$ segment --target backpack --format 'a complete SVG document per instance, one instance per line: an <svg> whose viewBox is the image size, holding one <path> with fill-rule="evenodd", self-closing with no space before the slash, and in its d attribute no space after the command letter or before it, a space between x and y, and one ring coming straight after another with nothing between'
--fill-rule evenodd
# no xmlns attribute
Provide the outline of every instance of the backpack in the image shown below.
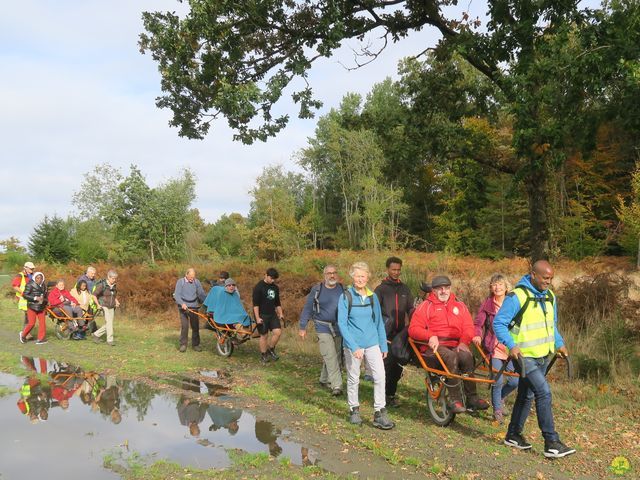
<svg viewBox="0 0 640 480"><path fill-rule="evenodd" d="M407 365L411 361L412 355L412 350L408 342L408 326L406 326L399 332L398 332L391 342L389 350L394 359L401 365Z"/></svg>
<svg viewBox="0 0 640 480"><path fill-rule="evenodd" d="M514 290L519 289L523 291L526 295L526 299L524 303L521 307L517 314L513 317L508 326L508 330L512 330L516 327L520 327L524 313L528 307L529 303L533 300L535 300L535 297L529 295L529 290L521 285L515 287ZM544 298L544 302L550 302L553 307L554 301L554 297L552 293L548 290ZM516 295L515 291L510 291L512 292L507 293L507 296L512 296Z"/></svg>
<svg viewBox="0 0 640 480"><path fill-rule="evenodd" d="M312 309L315 314L319 314L320 312L320 303L319 299L323 286L323 282L320 282L314 286L315 290L313 301L313 305ZM341 283L337 283L335 287L339 286L342 289L343 293L346 291ZM349 311L350 313L350 308Z"/></svg>
<svg viewBox="0 0 640 480"><path fill-rule="evenodd" d="M369 304L353 305L353 298L351 293L348 289L344 289L343 293L344 293L346 300L347 298L348 312L348 316L351 312L352 308L356 308L359 307L363 308L370 307L371 309L372 320L375 324L375 319L374 302L373 297L375 294L366 297L370 300Z"/></svg>

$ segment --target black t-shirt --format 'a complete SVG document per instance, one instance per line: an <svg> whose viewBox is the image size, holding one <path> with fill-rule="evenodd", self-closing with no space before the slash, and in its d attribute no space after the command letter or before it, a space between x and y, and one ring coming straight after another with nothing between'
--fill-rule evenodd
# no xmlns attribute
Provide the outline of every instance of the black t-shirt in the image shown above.
<svg viewBox="0 0 640 480"><path fill-rule="evenodd" d="M253 305L259 307L259 313L261 314L274 315L276 311L276 307L281 305L280 303L279 290L278 286L274 284L268 284L262 279L254 288L252 297Z"/></svg>

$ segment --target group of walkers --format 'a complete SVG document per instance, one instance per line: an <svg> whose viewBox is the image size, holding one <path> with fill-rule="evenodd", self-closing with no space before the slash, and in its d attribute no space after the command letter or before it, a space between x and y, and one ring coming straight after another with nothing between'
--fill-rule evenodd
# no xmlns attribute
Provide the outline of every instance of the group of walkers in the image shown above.
<svg viewBox="0 0 640 480"><path fill-rule="evenodd" d="M337 268L328 264L324 270L324 281L312 287L300 317L300 337L305 338L309 320L315 323L323 364L319 381L336 396L342 395L342 359L347 377L347 401L349 408L349 421L354 424L362 424L358 393L362 361L373 380L374 400L373 426L387 430L396 426L388 416L386 407L396 408L400 405L395 393L404 368L387 347L406 327L408 336L419 343L420 352L429 367L441 369L440 357L450 372L473 377L474 361L470 348L472 342L489 354L494 369L520 373L524 367L526 375L522 378L501 375L492 386L491 402L494 420L502 423L507 414L504 403L505 396L517 389L517 394L504 443L511 447L524 450L532 448L522 433L534 399L539 427L545 440L544 457L559 458L576 452L561 442L554 425L550 388L545 376L548 364L555 354L567 357L568 352L557 327L557 300L550 287L555 272L547 260L534 262L530 273L522 277L513 291L505 275L497 274L490 279L488 295L473 320L467 307L452 291L450 278L444 275L434 276L430 284L422 283L420 297L414 300L410 290L401 280L402 260L392 256L386 261L387 276L373 292L369 288L370 270L365 262L356 262L349 268L352 286L344 287L337 281ZM475 381L463 381L464 397L459 385L447 385L449 402L447 406L454 414L489 409L489 403L478 395Z"/></svg>
<svg viewBox="0 0 640 480"><path fill-rule="evenodd" d="M32 332L37 322L37 338L34 344L39 345L47 343L46 334L46 313L47 308L60 318L64 318L74 340L85 339L89 328L88 319L93 319L97 310L103 310L105 322L103 326L90 333L95 343L99 343L106 333L107 345L115 346L114 337L114 325L115 309L120 306L117 294L117 273L113 270L108 271L106 278L98 281L96 268L90 266L77 280L71 290L67 290L64 279L59 279L54 282L46 282L44 273L37 271L35 266L31 261L24 263L23 270L14 277L12 284L19 311L23 312L23 327L19 334L19 342L24 343L33 339Z"/></svg>
<svg viewBox="0 0 640 480"><path fill-rule="evenodd" d="M554 355L567 356L568 352L557 326L557 300L550 287L555 272L549 262L542 260L534 263L529 274L523 276L513 289L504 275L496 274L489 280L489 293L473 319L467 307L453 292L450 277L435 275L429 283L422 282L418 299L401 279L403 260L394 256L386 260L386 278L372 291L369 287L371 272L366 262L356 262L349 268L350 286L341 285L336 265L325 265L323 280L312 287L299 318L299 337L305 340L308 323L313 321L323 362L319 382L336 397L343 395L343 371L346 375L346 393L350 424L363 424L360 412L359 391L362 363L365 368L365 377L373 382L373 425L386 431L395 427L386 408L399 408L397 388L403 373L402 363L389 351L389 344L402 333L418 342L420 352L429 368L442 369L441 360L450 372L473 378L475 364L470 347L473 343L490 355L493 369L527 374L521 377L500 375L492 386L491 404L479 396L473 380L447 386L448 409L454 414L493 408L493 418L501 424L507 415L503 399L517 389L517 393L504 444L524 451L531 448L522 433L534 399L538 424L545 441L544 456L558 458L576 452L561 442L554 425L550 388L545 376L548 365ZM105 280L96 281L96 270L90 266L69 293L60 279L49 292L43 273L35 271L34 264L28 261L13 283L19 309L25 312L24 327L18 336L24 344L38 320L38 344L46 343L44 313L46 306L59 309L68 317L82 318L85 312L98 307L104 311L105 325L92 334L97 343L106 332L108 345L114 345L113 332L114 311L118 306L115 271L109 271ZM175 284L174 299L179 311L181 325L179 351L187 351L189 326L192 330L191 347L200 353L199 317L192 313L204 304L216 323L231 324L238 328L250 326L250 317L243 307L235 281L223 270L207 295L192 267ZM277 281L279 274L275 268L269 268L252 290L252 311L259 337L260 359L263 364L280 359L275 349L282 333L283 313Z"/></svg>

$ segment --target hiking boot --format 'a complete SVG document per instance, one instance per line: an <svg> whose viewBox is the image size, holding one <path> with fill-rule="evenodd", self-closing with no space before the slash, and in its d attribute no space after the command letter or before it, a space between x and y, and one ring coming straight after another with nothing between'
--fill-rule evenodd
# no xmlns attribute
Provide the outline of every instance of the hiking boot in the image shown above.
<svg viewBox="0 0 640 480"><path fill-rule="evenodd" d="M333 388L331 391L331 395L335 397L343 395L342 394L342 389L340 388Z"/></svg>
<svg viewBox="0 0 640 480"><path fill-rule="evenodd" d="M526 441L524 437L520 434L511 434L507 433L504 442L505 445L522 450L531 449L532 445Z"/></svg>
<svg viewBox="0 0 640 480"><path fill-rule="evenodd" d="M101 341L100 337L94 336L96 335L92 335L93 342L97 344L101 342Z"/></svg>
<svg viewBox="0 0 640 480"><path fill-rule="evenodd" d="M501 410L497 409L499 410L494 410L493 417L494 421L495 421L499 424L503 424L504 422L504 414L503 410Z"/></svg>
<svg viewBox="0 0 640 480"><path fill-rule="evenodd" d="M576 452L576 450L568 447L558 440L559 441L545 441L544 456L548 458L561 458L567 456Z"/></svg>
<svg viewBox="0 0 640 480"><path fill-rule="evenodd" d="M113 341L108 341L105 343L109 346L113 346L111 347L115 346L115 342Z"/></svg>
<svg viewBox="0 0 640 480"><path fill-rule="evenodd" d="M184 353L186 352L187 348L187 346L185 345L180 345L179 350L179 352Z"/></svg>
<svg viewBox="0 0 640 480"><path fill-rule="evenodd" d="M323 388L327 388L327 389L331 388L329 383L327 382L325 382L319 381L320 386Z"/></svg>
<svg viewBox="0 0 640 480"><path fill-rule="evenodd" d="M369 382L373 382L374 380L372 375L366 374L363 377L363 381Z"/></svg>
<svg viewBox="0 0 640 480"><path fill-rule="evenodd" d="M261 353L261 362L262 364L266 364L271 361L271 357L268 352L264 352L266 353Z"/></svg>
<svg viewBox="0 0 640 480"><path fill-rule="evenodd" d="M19 339L20 343L25 344L26 342L25 337L24 339L23 335L21 330L19 333Z"/></svg>
<svg viewBox="0 0 640 480"><path fill-rule="evenodd" d="M200 345L195 345L197 346L193 346L192 349L197 352L202 352L203 349L202 348Z"/></svg>
<svg viewBox="0 0 640 480"><path fill-rule="evenodd" d="M49 342L45 339L41 339L43 340L38 340L34 343L37 345L42 345L47 343Z"/></svg>
<svg viewBox="0 0 640 480"><path fill-rule="evenodd" d="M467 410L461 401L449 401L447 404L448 409L453 413L455 414L466 413Z"/></svg>
<svg viewBox="0 0 640 480"><path fill-rule="evenodd" d="M477 398L473 399L472 399L467 402L467 407L472 410L485 410L489 408L490 406L489 402L483 399Z"/></svg>
<svg viewBox="0 0 640 480"><path fill-rule="evenodd" d="M279 358L275 351L275 348L270 348L267 352L274 361L277 361Z"/></svg>
<svg viewBox="0 0 640 480"><path fill-rule="evenodd" d="M359 411L359 407L354 407L350 410L349 423L356 425L360 425L362 424L362 420Z"/></svg>
<svg viewBox="0 0 640 480"><path fill-rule="evenodd" d="M398 408L400 407L400 403L399 402L395 396L389 396L387 397L386 398L386 406L392 408Z"/></svg>
<svg viewBox="0 0 640 480"><path fill-rule="evenodd" d="M378 428L385 430L389 430L395 427L395 423L388 418L387 413L385 408L382 409L374 413L373 425Z"/></svg>

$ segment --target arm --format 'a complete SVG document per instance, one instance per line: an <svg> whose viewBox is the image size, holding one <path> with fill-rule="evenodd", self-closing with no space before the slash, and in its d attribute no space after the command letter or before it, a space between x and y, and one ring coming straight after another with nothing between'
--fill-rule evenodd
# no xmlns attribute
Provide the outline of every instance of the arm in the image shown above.
<svg viewBox="0 0 640 480"><path fill-rule="evenodd" d="M20 286L21 282L21 277L22 276L18 275L12 280L12 286L13 290L17 293L22 293L21 290Z"/></svg>
<svg viewBox="0 0 640 480"><path fill-rule="evenodd" d="M54 289L48 294L47 298L48 302L51 307L55 307L61 304L62 302L60 299L60 295L55 291L58 289Z"/></svg>
<svg viewBox="0 0 640 480"><path fill-rule="evenodd" d="M481 338L483 334L483 330L487 316L483 308L484 303L480 307L473 321L474 327L474 335Z"/></svg>
<svg viewBox="0 0 640 480"><path fill-rule="evenodd" d="M377 328L379 345L384 358L388 350L387 338L384 323L382 316L382 312L380 303L378 298L376 294L374 294L371 299L373 303L374 315L376 319L376 324Z"/></svg>
<svg viewBox="0 0 640 480"><path fill-rule="evenodd" d="M314 286L311 290L306 299L305 304L299 318L299 331L305 331L309 321L312 317L313 311L313 302L315 297L316 289Z"/></svg>
<svg viewBox="0 0 640 480"><path fill-rule="evenodd" d="M72 304L76 304L78 303L76 299L71 295L69 291L65 290L62 293L63 296Z"/></svg>
<svg viewBox="0 0 640 480"><path fill-rule="evenodd" d="M359 348L351 334L351 333L348 327L348 309L346 299L343 293L339 298L338 305L338 325L343 338L343 341L346 348L352 352L355 352Z"/></svg>
<svg viewBox="0 0 640 480"><path fill-rule="evenodd" d="M554 326L555 344L556 350L564 349L566 356L568 353L566 350L565 343L563 338L559 331L558 326L558 310L557 305L558 301L556 296L555 298L554 305Z"/></svg>
<svg viewBox="0 0 640 480"><path fill-rule="evenodd" d="M521 306L517 296L515 295L508 295L505 299L500 309L494 318L493 324L493 328L499 343L501 343L511 350L516 346L514 341L509 331L508 326L512 319L518 312Z"/></svg>
<svg viewBox="0 0 640 480"><path fill-rule="evenodd" d="M183 279L178 279L175 287L173 296L174 298L175 303L183 308L184 308L184 303L182 300L182 296L181 294Z"/></svg>
<svg viewBox="0 0 640 480"><path fill-rule="evenodd" d="M413 315L409 326L408 333L411 338L415 340L427 342L432 335L430 333L428 329L427 307L428 303L424 301L416 310Z"/></svg>
<svg viewBox="0 0 640 480"><path fill-rule="evenodd" d="M31 302L35 302L35 295L32 288L31 284L27 284L24 291L22 295L23 297L24 298Z"/></svg>

